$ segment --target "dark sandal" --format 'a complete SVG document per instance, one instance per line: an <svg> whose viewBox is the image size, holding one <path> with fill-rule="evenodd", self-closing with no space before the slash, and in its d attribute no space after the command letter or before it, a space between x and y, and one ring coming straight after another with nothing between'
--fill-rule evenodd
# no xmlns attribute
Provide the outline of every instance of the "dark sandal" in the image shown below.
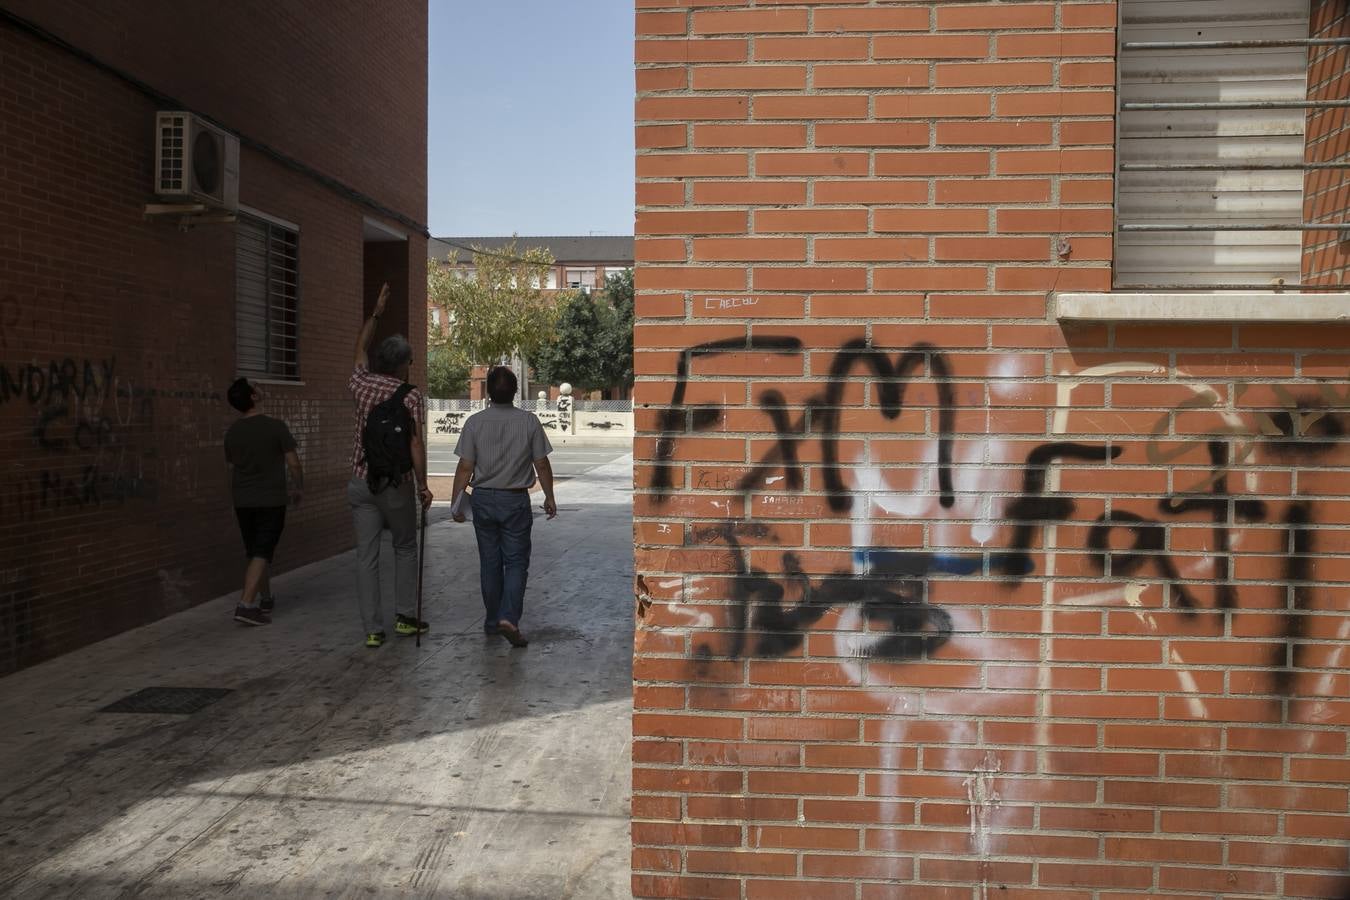
<svg viewBox="0 0 1350 900"><path fill-rule="evenodd" d="M498 633L504 637L513 647L522 648L528 646L529 641L524 637L515 625L507 622L498 623Z"/></svg>

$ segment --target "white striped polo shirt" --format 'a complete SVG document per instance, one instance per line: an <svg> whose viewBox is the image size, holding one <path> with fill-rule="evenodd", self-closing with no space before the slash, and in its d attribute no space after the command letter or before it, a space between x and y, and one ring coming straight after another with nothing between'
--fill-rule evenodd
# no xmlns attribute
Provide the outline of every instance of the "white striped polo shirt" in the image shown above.
<svg viewBox="0 0 1350 900"><path fill-rule="evenodd" d="M494 489L518 489L531 487L535 481L534 460L545 458L553 449L537 417L532 413L511 404L494 404L470 416L466 421L455 448L457 457L474 463L473 486Z"/></svg>

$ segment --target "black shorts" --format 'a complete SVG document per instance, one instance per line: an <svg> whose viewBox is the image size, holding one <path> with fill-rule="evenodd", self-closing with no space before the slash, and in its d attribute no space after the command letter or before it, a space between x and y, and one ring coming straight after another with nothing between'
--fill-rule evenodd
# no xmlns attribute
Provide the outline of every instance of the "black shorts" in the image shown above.
<svg viewBox="0 0 1350 900"><path fill-rule="evenodd" d="M278 542L284 528L286 512L285 506L259 508L243 507L235 507L247 558L252 559L261 558L271 563Z"/></svg>

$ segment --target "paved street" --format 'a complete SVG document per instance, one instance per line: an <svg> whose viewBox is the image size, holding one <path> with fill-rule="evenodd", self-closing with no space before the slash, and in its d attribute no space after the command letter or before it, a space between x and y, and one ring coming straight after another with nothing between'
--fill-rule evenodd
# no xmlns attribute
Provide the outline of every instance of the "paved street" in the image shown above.
<svg viewBox="0 0 1350 900"><path fill-rule="evenodd" d="M569 444L564 446L556 446L550 460L557 478L574 478L621 457L632 451L630 446L580 446ZM453 452L454 440L442 441L432 440L428 445L428 468L431 475L453 475L458 459Z"/></svg>
<svg viewBox="0 0 1350 900"><path fill-rule="evenodd" d="M571 471L558 520L537 519L524 627L533 642L525 651L483 634L472 528L444 521L429 528L426 615L434 628L419 648L403 637L376 651L363 648L353 597L350 553L277 578L278 609L273 626L249 629L231 622L229 596L0 680L0 711L8 725L0 735L0 896L20 898L110 897L195 898L599 898L627 897L631 639L631 456L586 455ZM191 715L99 712L102 707L149 686L228 688L231 693Z"/></svg>
<svg viewBox="0 0 1350 900"><path fill-rule="evenodd" d="M626 446L602 447L561 446L556 448L550 456L557 484L557 498L560 508L570 508L573 504L571 481L627 455L631 450ZM449 521L453 482L452 477L458 460L452 451L453 443L432 442L428 446L429 484L436 498L427 520L433 525ZM542 498L537 492L534 500L536 507L542 503Z"/></svg>

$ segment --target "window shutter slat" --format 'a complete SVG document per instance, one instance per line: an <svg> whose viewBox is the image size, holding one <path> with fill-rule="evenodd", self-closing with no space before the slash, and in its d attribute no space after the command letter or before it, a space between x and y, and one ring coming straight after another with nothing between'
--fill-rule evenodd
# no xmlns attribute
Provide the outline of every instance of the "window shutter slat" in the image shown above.
<svg viewBox="0 0 1350 900"><path fill-rule="evenodd" d="M298 318L299 283L298 268L298 234L291 229L247 215L240 215L236 226L236 365L239 373L286 380L299 379Z"/></svg>

